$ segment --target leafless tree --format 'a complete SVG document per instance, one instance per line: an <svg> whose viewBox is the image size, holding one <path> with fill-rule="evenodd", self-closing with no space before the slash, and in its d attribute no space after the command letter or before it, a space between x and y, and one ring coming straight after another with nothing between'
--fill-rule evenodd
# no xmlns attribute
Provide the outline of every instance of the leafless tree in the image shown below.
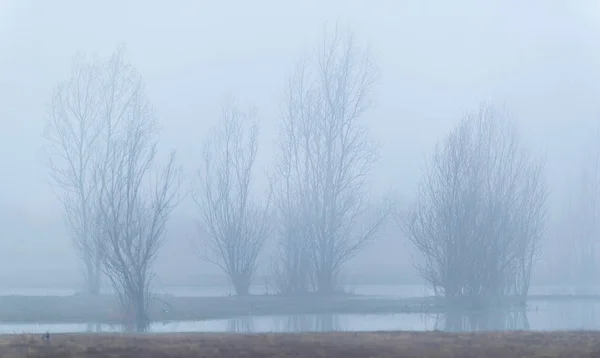
<svg viewBox="0 0 600 358"><path fill-rule="evenodd" d="M199 189L193 196L200 210L201 216L202 239L197 243L196 248L201 257L221 268L228 275L237 295L248 295L257 266L259 255L269 234L271 225L269 215L270 193L263 203L254 196L252 185L253 172L258 146L258 128L254 109L244 113L240 111L235 101L232 99L222 106L220 123L208 136L204 152L204 167L198 171Z"/></svg>
<svg viewBox="0 0 600 358"><path fill-rule="evenodd" d="M94 208L96 183L93 170L101 144L100 136L104 128L103 100L101 96L102 84L102 75L100 65L94 61L88 61L81 55L77 55L72 63L71 77L55 88L47 118L45 133L50 171L56 194L62 203L65 220L74 242L75 247L84 265L88 294L98 294L100 289L100 269L101 259L95 244Z"/></svg>
<svg viewBox="0 0 600 358"><path fill-rule="evenodd" d="M337 275L344 264L354 256L375 237L388 215L391 206L369 205L370 197L367 188L367 179L373 164L377 158L377 148L370 139L363 123L365 111L370 107L369 97L376 72L369 51L360 49L352 32L345 33L336 28L333 33L325 37L316 55L303 60L290 80L286 97L278 150L279 157L275 172L277 178L276 201L280 224L280 257L275 267L280 281L287 282L280 290L300 290L308 282L320 293L329 293L335 289Z"/></svg>
<svg viewBox="0 0 600 358"><path fill-rule="evenodd" d="M504 114L488 106L482 106L479 111L466 117L436 149L424 172L424 176L414 206L399 220L406 235L421 256L417 263L418 272L432 285L436 293L444 296L448 305L456 305L460 302L481 306L500 304L506 295L516 295L524 299L528 289L532 270L538 256L544 234L547 192L543 173L544 161L532 156L521 142L515 122Z"/></svg>
<svg viewBox="0 0 600 358"><path fill-rule="evenodd" d="M124 314L142 328L148 320L148 306L150 299L150 286L153 275L152 264L161 245L169 215L177 202L177 192L181 182L180 171L175 165L175 154L171 154L166 164L158 169L154 167L159 130L157 118L145 95L142 79L124 57L124 49L120 48L102 67L103 82L101 96L103 100L102 111L104 128L99 139L103 147L98 156L94 170L96 181L95 223L99 233L96 237L96 247L100 250L103 261L102 267L118 295Z"/></svg>

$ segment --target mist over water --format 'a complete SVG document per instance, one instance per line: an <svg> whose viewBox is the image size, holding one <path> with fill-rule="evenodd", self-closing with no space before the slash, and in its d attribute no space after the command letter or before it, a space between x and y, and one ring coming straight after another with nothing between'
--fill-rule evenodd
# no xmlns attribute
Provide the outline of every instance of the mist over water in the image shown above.
<svg viewBox="0 0 600 358"><path fill-rule="evenodd" d="M196 321L157 322L150 325L148 333L196 332L260 333L269 332L317 332L340 331L392 331L396 330L419 331L431 331L435 330L455 332L488 331L521 330L599 330L600 326L597 321L597 316L600 311L600 302L579 302L561 303L533 302L536 309L488 312L490 311L467 314L334 314L271 316L251 316L238 318ZM0 333L7 334L30 332L37 333L51 332L55 333L86 332L127 332L130 328L126 326L90 323L91 324L41 324L0 324Z"/></svg>
<svg viewBox="0 0 600 358"><path fill-rule="evenodd" d="M176 3L109 0L95 3L72 0L0 0L0 169L0 296L59 296L63 298L120 295L123 310L150 324L149 332L268 332L394 330L535 330L600 329L596 314L600 300L600 194L600 5L595 1L538 0L527 2L443 0L290 2L267 0L229 3L183 0ZM258 315L208 320L154 321L140 308L157 296L185 298L274 295L344 295L375 301L440 296L447 305L485 306L515 297L527 305L511 309L452 310L442 313ZM0 332L122 332L128 327L96 323L13 322L0 322ZM75 161L60 148L88 153ZM119 255L129 249L126 261Z"/></svg>
<svg viewBox="0 0 600 358"><path fill-rule="evenodd" d="M253 316L197 321L169 321L152 323L148 329L148 333L201 332L257 333L266 332L316 332L339 331L381 331L392 330L431 331L436 330L465 332L476 331L529 330L595 330L600 329L597 317L600 312L600 302L594 298L577 300L546 301L542 299L530 301L526 308L498 309L486 311L440 313L350 314L315 314L264 316ZM1 323L0 334L10 334L28 332L40 333L49 332L57 333L66 332L126 332L133 329L125 325L92 323ZM426 287L418 285L388 286L355 286L354 293L366 297L375 296L393 300L401 298L426 296L431 293ZM583 290L570 289L563 286L532 286L531 295L565 295L574 294L599 295L600 288ZM198 288L172 288L170 294L185 297L217 297L225 295L226 287ZM64 291L49 292L49 294L70 296L72 292ZM4 294L27 294L27 291L1 293ZM258 286L254 294L265 294ZM29 294L38 294L34 291Z"/></svg>

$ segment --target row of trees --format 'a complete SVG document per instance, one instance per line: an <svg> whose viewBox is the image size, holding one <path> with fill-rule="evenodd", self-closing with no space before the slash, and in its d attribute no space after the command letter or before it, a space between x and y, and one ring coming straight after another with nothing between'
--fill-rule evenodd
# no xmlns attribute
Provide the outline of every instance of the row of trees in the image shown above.
<svg viewBox="0 0 600 358"><path fill-rule="evenodd" d="M375 72L369 53L358 46L353 35L336 30L332 35L326 36L318 52L301 60L289 82L280 128L276 164L270 174L268 194L259 196L254 185L255 161L258 150L259 127L255 110L242 111L233 98L223 105L219 123L207 136L196 185L192 189L192 196L199 209L200 234L195 246L202 257L220 267L228 275L238 295L247 295L266 241L274 237L278 249L272 264L274 283L279 293L292 294L313 291L329 293L335 290L341 267L374 238L392 210L391 202L372 204L366 181L377 156L377 148L369 138L361 119L369 106L369 96ZM120 48L106 61L75 56L70 78L55 89L48 115L46 131L48 158L56 194L63 204L65 220L85 269L87 289L90 294L99 293L102 274L109 278L118 295L125 314L142 325L148 318L148 306L151 300L152 266L161 246L170 214L180 201L181 171L172 152L166 161L157 160L158 121L145 93L142 78L125 59L124 48Z"/></svg>
<svg viewBox="0 0 600 358"><path fill-rule="evenodd" d="M223 105L219 124L208 133L192 196L199 209L200 234L195 243L200 256L220 267L228 276L238 295L248 295L265 243L273 238L277 249L270 266L274 286L281 294L328 293L335 291L342 266L374 239L395 208L393 200L374 200L368 189L368 178L379 152L363 123L376 73L370 52L358 46L353 35L336 30L324 39L318 51L300 60L288 83L279 129L275 165L269 173L268 193L259 195L253 182L259 139L259 126L255 109L241 110L233 98ZM118 294L123 308L137 323L147 321L153 264L164 237L169 215L180 200L181 172L172 153L162 165L156 164L159 129L156 116L145 95L142 79L125 59L122 47L108 61L75 59L71 78L56 88L49 113L47 130L49 162L57 194L63 204L66 222L85 267L89 294L99 293L101 273L107 276ZM416 265L420 273L449 304L487 305L501 302L506 295L525 296L544 235L547 196L543 159L532 155L522 143L514 120L487 105L467 117L436 148L426 167L414 205L398 214L398 223L419 254Z"/></svg>
<svg viewBox="0 0 600 358"><path fill-rule="evenodd" d="M274 169L270 173L269 191L261 200L254 196L251 186L258 139L258 128L253 109L243 114L232 101L223 106L221 124L210 134L206 145L203 170L199 171L200 189L194 197L203 217L203 239L198 247L200 253L227 273L238 295L246 295L252 282L261 250L270 235L276 238L277 252L271 267L274 288L282 294L297 294L309 292L330 293L336 289L338 276L343 265L358 253L360 249L374 238L392 211L392 202L371 203L366 180L377 157L377 148L370 139L362 122L364 112L369 108L369 98L375 71L369 52L361 49L352 34L336 31L330 36L326 36L318 52L301 60L288 83L281 119Z"/></svg>

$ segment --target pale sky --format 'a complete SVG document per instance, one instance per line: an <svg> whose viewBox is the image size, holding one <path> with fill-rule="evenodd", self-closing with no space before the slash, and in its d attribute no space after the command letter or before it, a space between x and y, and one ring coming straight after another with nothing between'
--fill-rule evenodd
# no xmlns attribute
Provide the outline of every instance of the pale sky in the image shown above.
<svg viewBox="0 0 600 358"><path fill-rule="evenodd" d="M562 205L558 199L568 176L575 170L581 144L600 119L600 2L588 0L494 0L300 1L165 1L115 0L95 1L61 0L0 0L0 160L4 175L0 176L0 270L38 271L40 265L67 271L77 264L69 240L61 229L60 207L49 189L42 151L44 115L55 85L68 77L71 58L78 51L107 56L121 43L127 44L129 58L143 76L163 127L161 150L176 149L187 176L185 185L191 181L199 164L205 130L218 119L219 106L226 95L234 94L242 104L256 106L262 122L260 157L261 170L268 168L283 89L296 60L305 52L318 46L326 22L350 26L378 58L379 78L373 95L374 107L364 116L373 136L382 145L381 158L373 174L373 189L380 194L390 187L409 199L413 195L425 157L466 111L476 109L481 101L505 107L518 119L525 139L535 150L548 153L547 173L553 191L552 206ZM169 244L157 267L164 270L177 264L175 271L196 263L185 238ZM411 265L394 254L379 255L375 269L398 270ZM193 232L194 207L189 200L176 211L174 220ZM395 238L388 237L356 260L355 266L361 267L391 242L402 247Z"/></svg>

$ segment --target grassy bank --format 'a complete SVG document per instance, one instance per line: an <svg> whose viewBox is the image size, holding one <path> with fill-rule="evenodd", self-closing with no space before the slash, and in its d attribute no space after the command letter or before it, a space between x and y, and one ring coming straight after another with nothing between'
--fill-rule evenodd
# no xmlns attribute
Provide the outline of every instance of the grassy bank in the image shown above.
<svg viewBox="0 0 600 358"><path fill-rule="evenodd" d="M466 334L430 332L421 333L378 332L374 333L265 334L179 334L138 336L70 334L54 335L49 342L42 341L39 336L0 336L0 356L9 358L24 357L102 357L109 356L114 358L127 357L153 358L158 357L266 357L311 357L413 357L447 358L454 357L523 358L536 357L567 357L571 358L594 357L600 354L600 333L582 332L555 332L551 333L525 332Z"/></svg>
<svg viewBox="0 0 600 358"><path fill-rule="evenodd" d="M150 305L151 319L155 321L188 320L197 320L227 318L251 315L274 315L336 313L391 313L438 312L442 309L430 299L388 299L341 295L326 297L311 296L299 297L261 296L239 297L189 297L157 296ZM87 297L83 296L0 296L0 322L29 322L116 323L120 320L116 298L112 296Z"/></svg>

